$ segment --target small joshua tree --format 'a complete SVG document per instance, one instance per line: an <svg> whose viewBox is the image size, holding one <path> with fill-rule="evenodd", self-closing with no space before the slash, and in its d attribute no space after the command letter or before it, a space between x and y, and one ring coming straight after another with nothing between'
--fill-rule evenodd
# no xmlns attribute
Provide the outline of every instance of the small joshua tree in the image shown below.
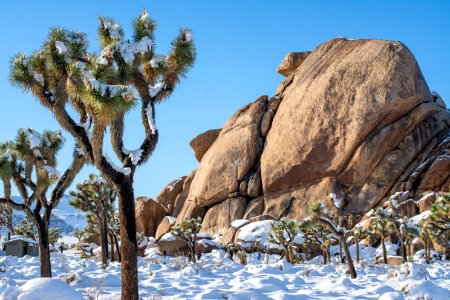
<svg viewBox="0 0 450 300"><path fill-rule="evenodd" d="M155 149L159 135L155 121L156 105L169 97L195 61L196 53L191 31L185 28L181 29L178 36L173 40L171 48L167 56L155 53L154 33L156 23L145 10L133 22L133 35L131 39L126 38L123 28L111 18L99 17L98 38L100 45L100 56L89 52L86 34L61 28L52 28L42 48L30 55L18 54L11 60L10 77L12 84L32 93L43 106L51 112L62 128L70 133L76 141L87 161L96 167L104 177L112 182L117 189L119 199L121 248L122 258L121 271L122 299L138 299L137 241L136 236L135 204L133 183L136 169L147 161ZM141 115L140 122L144 129L144 137L136 150L128 150L124 144L125 116L129 110L139 106ZM108 128L111 135L111 144L121 166L115 165L109 158L104 148L105 134ZM79 119L73 118L69 106L77 113Z"/></svg>
<svg viewBox="0 0 450 300"><path fill-rule="evenodd" d="M429 222L430 236L432 240L433 240L445 248L450 250L450 194L444 194L437 199L432 205L430 212Z"/></svg>
<svg viewBox="0 0 450 300"><path fill-rule="evenodd" d="M201 229L201 225L202 221L201 218L194 218L190 219L186 219L179 224L175 225L171 231L171 232L176 238L181 239L187 242L189 250L189 257L192 263L196 263L196 252L195 247L197 239L197 235Z"/></svg>
<svg viewBox="0 0 450 300"><path fill-rule="evenodd" d="M14 209L23 211L29 220L33 222L37 229L39 238L41 277L52 277L51 270L49 240L49 228L52 211L56 208L64 194L82 168L85 162L85 156L78 151L74 151L71 165L61 175L57 170L57 154L62 147L65 140L60 131L45 131L41 134L34 130L30 129L20 129L14 142L10 141L0 143L0 154L7 158L0 161L0 175L3 181L5 196L0 198L0 202ZM10 198L11 182L13 182L22 199L19 203ZM46 196L50 190L50 197Z"/></svg>
<svg viewBox="0 0 450 300"><path fill-rule="evenodd" d="M78 245L81 241L86 235L85 231L83 230L76 229L73 231L73 235L76 239L77 237L78 243L77 241Z"/></svg>
<svg viewBox="0 0 450 300"><path fill-rule="evenodd" d="M91 173L88 180L80 184L77 184L77 191L71 191L70 194L73 198L69 201L70 205L83 211L88 213L94 217L93 223L97 226L101 240L102 264L106 266L108 263L108 224L116 197L116 192L113 185L106 180Z"/></svg>
<svg viewBox="0 0 450 300"><path fill-rule="evenodd" d="M381 243L383 255L383 260L386 265L387 263L387 253L385 244L385 240L391 233L395 231L395 226L390 217L389 213L383 208L379 207L375 212L374 218L373 222L370 227L371 231L381 239Z"/></svg>
<svg viewBox="0 0 450 300"><path fill-rule="evenodd" d="M412 241L417 237L419 237L420 233L420 227L416 224L414 224L411 220L404 216L399 225L398 232L399 232L405 248L406 260L407 262L409 257L413 256L412 249Z"/></svg>
<svg viewBox="0 0 450 300"><path fill-rule="evenodd" d="M285 255L287 262L292 263L297 261L293 250L294 248L293 243L300 230L299 224L294 220L287 220L286 218L282 218L282 219L276 222L270 223L272 231L268 235L270 243L276 244L284 248L284 252L280 259L282 259Z"/></svg>
<svg viewBox="0 0 450 300"><path fill-rule="evenodd" d="M322 252L323 260L324 265L331 262L330 250L329 249L332 243L336 241L335 237L333 237L330 231L322 224L312 220L311 218L302 220L299 224L300 228L303 233L303 242L304 246L308 249L314 244L319 245Z"/></svg>
<svg viewBox="0 0 450 300"><path fill-rule="evenodd" d="M356 251L356 260L358 264L360 260L360 249L359 244L360 240L364 233L364 230L363 230L361 225L359 224L354 228L353 232L353 236L355 241Z"/></svg>
<svg viewBox="0 0 450 300"><path fill-rule="evenodd" d="M425 261L428 265L429 264L431 259L431 246L432 226L430 225L430 221L431 220L427 219L421 223L420 237L424 244L424 247Z"/></svg>
<svg viewBox="0 0 450 300"><path fill-rule="evenodd" d="M60 228L54 227L49 229L49 242L54 248L55 243L57 243L57 242L62 236L60 232Z"/></svg>
<svg viewBox="0 0 450 300"><path fill-rule="evenodd" d="M322 224L327 227L329 231L333 234L338 237L340 245L344 250L349 271L350 274L353 279L357 277L356 271L353 264L345 237L346 230L342 227L338 226L332 219L329 208L326 207L327 204L317 201L312 204L310 208L312 215L313 220ZM331 205L336 203L335 197L330 197L327 205Z"/></svg>

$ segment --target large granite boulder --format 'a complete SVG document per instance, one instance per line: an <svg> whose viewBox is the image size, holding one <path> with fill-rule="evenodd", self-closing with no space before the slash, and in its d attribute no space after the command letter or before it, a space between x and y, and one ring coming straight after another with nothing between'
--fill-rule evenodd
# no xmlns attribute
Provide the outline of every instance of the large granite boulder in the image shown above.
<svg viewBox="0 0 450 300"><path fill-rule="evenodd" d="M186 175L170 182L165 188L163 188L156 198L155 201L161 204L166 210L169 215L172 214L175 204L176 199L178 196L183 190L184 183L186 179Z"/></svg>
<svg viewBox="0 0 450 300"><path fill-rule="evenodd" d="M221 129L212 129L214 130L209 130L196 136L190 141L190 145L194 151L195 156L199 163L202 159L204 155L216 140L220 133Z"/></svg>
<svg viewBox="0 0 450 300"><path fill-rule="evenodd" d="M167 214L166 209L159 203L150 198L146 197L138 197L136 200L135 214L136 216L136 224L137 232L143 232L145 236L149 237L150 236L154 237L158 226L163 219Z"/></svg>

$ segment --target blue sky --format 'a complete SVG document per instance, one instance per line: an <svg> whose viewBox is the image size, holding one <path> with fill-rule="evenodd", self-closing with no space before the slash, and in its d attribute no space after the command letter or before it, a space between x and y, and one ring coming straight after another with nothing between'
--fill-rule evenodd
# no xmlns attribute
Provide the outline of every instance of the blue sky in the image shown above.
<svg viewBox="0 0 450 300"><path fill-rule="evenodd" d="M60 26L88 33L92 51L99 51L96 41L97 15L110 16L123 25L126 32L131 35L131 22L145 7L158 24L156 33L157 53L166 53L180 26L187 26L193 30L198 52L197 62L169 100L157 107L157 123L160 134L159 143L150 161L138 170L135 177L136 196L143 195L154 197L172 179L189 174L198 164L189 145L189 141L198 134L209 129L221 128L227 119L239 108L263 95L272 95L284 77L274 71L287 52L309 50L334 37L363 38L377 38L401 41L409 47L417 59L431 90L437 90L449 107L450 103L450 1L257 1L253 0L201 1L85 1L0 1L0 41L0 140L13 139L19 127L31 127L38 130L59 128L50 112L41 107L33 97L11 86L8 81L9 58L19 52L31 53L42 45L50 27ZM127 118L126 140L127 148L132 149L138 145L143 135L137 111L129 114ZM66 146L61 152L59 160L61 170L68 166L74 141L68 138ZM86 166L77 179L82 182L94 168Z"/></svg>

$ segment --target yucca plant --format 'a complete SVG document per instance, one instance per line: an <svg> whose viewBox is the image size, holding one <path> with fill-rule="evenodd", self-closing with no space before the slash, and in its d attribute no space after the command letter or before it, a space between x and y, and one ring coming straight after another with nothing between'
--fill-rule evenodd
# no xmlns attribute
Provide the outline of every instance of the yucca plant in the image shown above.
<svg viewBox="0 0 450 300"><path fill-rule="evenodd" d="M201 229L202 224L201 218L192 218L190 219L184 219L181 223L174 226L171 231L172 235L179 239L186 241L189 249L189 257L192 263L196 263L196 252L195 247L197 239L197 236Z"/></svg>
<svg viewBox="0 0 450 300"><path fill-rule="evenodd" d="M273 222L270 224L272 231L268 233L269 242L280 246L284 248L283 254L280 259L286 257L287 262L292 263L298 261L295 255L293 244L294 240L299 233L300 227L298 223L294 220L289 220L283 217L280 221Z"/></svg>
<svg viewBox="0 0 450 300"><path fill-rule="evenodd" d="M383 260L386 265L387 263L387 253L385 244L385 240L390 234L396 230L395 225L391 220L390 213L380 207L375 210L374 220L370 227L371 232L376 235L380 237L383 255Z"/></svg>

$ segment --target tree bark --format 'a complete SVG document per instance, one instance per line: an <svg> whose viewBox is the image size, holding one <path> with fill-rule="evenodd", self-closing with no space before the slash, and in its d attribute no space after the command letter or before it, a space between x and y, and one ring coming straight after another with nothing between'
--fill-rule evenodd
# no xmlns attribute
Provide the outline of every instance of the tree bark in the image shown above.
<svg viewBox="0 0 450 300"><path fill-rule="evenodd" d="M406 247L404 240L401 238L399 238L400 242L400 246L402 258L404 259L404 262L407 262L407 258Z"/></svg>
<svg viewBox="0 0 450 300"><path fill-rule="evenodd" d="M131 177L124 176L123 181L115 184L118 190L119 200L120 237L121 239L121 253L122 259L121 268L122 290L121 300L139 300L138 287L137 253L136 225L134 192Z"/></svg>
<svg viewBox="0 0 450 300"><path fill-rule="evenodd" d="M356 271L353 264L352 258L351 258L347 243L346 242L344 234L343 234L339 236L340 242L340 244L344 251L346 258L350 274L352 279L355 279L357 276Z"/></svg>
<svg viewBox="0 0 450 300"><path fill-rule="evenodd" d="M42 220L36 220L36 224L38 229L39 238L40 264L41 277L52 277L51 267L50 254L48 235L48 227L46 223L41 219Z"/></svg>
<svg viewBox="0 0 450 300"><path fill-rule="evenodd" d="M345 262L343 261L342 248L342 243L339 243L339 251L340 263L341 263Z"/></svg>
<svg viewBox="0 0 450 300"><path fill-rule="evenodd" d="M106 216L104 212L102 212L100 220L99 225L101 242L102 262L102 266L106 267L108 263L108 250L107 231L107 223Z"/></svg>
<svg viewBox="0 0 450 300"><path fill-rule="evenodd" d="M383 255L384 264L387 264L387 256L385 242L385 238L383 237L382 236L381 240Z"/></svg>
<svg viewBox="0 0 450 300"><path fill-rule="evenodd" d="M358 264L360 260L359 253L359 240L356 236L355 238L356 248L356 260Z"/></svg>
<svg viewBox="0 0 450 300"><path fill-rule="evenodd" d="M115 253L114 249L115 247L114 242L114 238L112 234L109 234L109 238L110 242L109 244L111 245L111 261L114 262L115 260Z"/></svg>

